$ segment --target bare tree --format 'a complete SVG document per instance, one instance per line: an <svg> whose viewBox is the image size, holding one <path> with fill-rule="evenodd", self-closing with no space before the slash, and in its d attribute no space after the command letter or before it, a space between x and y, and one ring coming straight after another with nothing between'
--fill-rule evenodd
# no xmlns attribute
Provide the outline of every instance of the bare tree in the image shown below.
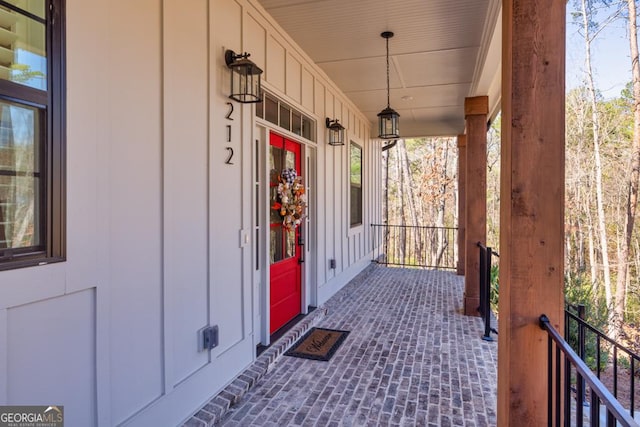
<svg viewBox="0 0 640 427"><path fill-rule="evenodd" d="M601 141L599 117L595 86L593 76L593 71L591 55L592 49L592 43L594 39L598 34L600 30L597 30L592 34L594 23L592 19L593 6L591 1L587 0L581 0L581 6L585 47L585 77L589 99L591 104L592 134L595 174L595 186L597 213L597 223L600 242L603 271L603 276L607 306L610 308L613 300L612 293L610 266L608 250L608 246L606 222L603 199L602 170L602 164L600 152L601 148Z"/></svg>
<svg viewBox="0 0 640 427"><path fill-rule="evenodd" d="M392 166L388 170L389 218L388 223L399 227L392 227L392 241L389 245L395 259L415 262L421 265L440 265L445 262L449 263L453 246L448 240L453 238L440 228L434 228L453 224L454 215L453 206L452 182L455 178L455 141L451 138L426 138L422 139L399 140L395 148L389 151L388 164Z"/></svg>
<svg viewBox="0 0 640 427"><path fill-rule="evenodd" d="M638 187L640 183L640 70L637 34L637 18L635 0L627 0L630 50L632 69L632 79L633 95L632 99L633 123L632 158L628 175L626 213L624 235L618 253L618 273L616 285L615 303L612 312L611 320L617 325L624 320L628 278L628 264L629 260L638 201Z"/></svg>

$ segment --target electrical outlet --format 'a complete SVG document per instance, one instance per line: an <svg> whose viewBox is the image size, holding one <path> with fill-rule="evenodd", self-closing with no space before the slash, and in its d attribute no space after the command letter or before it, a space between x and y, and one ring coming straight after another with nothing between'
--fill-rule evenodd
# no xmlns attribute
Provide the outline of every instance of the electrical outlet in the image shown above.
<svg viewBox="0 0 640 427"><path fill-rule="evenodd" d="M219 342L218 325L203 328L198 331L198 351L210 350L218 346Z"/></svg>

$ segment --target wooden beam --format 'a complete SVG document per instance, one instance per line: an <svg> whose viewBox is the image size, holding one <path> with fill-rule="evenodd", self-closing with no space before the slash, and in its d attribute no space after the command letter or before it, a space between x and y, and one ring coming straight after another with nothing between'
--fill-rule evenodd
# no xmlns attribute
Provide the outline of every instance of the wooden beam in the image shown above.
<svg viewBox="0 0 640 427"><path fill-rule="evenodd" d="M479 299L479 250L476 243L486 244L486 193L487 159L487 129L488 99L487 95L465 99L465 111L467 135L466 155L465 216L465 280L464 313L468 315L478 315Z"/></svg>
<svg viewBox="0 0 640 427"><path fill-rule="evenodd" d="M476 97L470 97L465 99L464 108L465 113L465 117L473 115L488 115L488 96L478 96Z"/></svg>
<svg viewBox="0 0 640 427"><path fill-rule="evenodd" d="M457 136L458 156L458 234L457 238L458 252L458 257L456 269L456 273L459 275L465 275L465 266L466 260L465 256L466 252L465 240L466 204L466 134L461 134Z"/></svg>
<svg viewBox="0 0 640 427"><path fill-rule="evenodd" d="M563 279L564 198L565 80L565 24L566 4L565 0L503 0L501 180L499 339L498 388L498 426L547 426L547 336L538 326L538 317L544 312L559 331L563 331L564 310Z"/></svg>

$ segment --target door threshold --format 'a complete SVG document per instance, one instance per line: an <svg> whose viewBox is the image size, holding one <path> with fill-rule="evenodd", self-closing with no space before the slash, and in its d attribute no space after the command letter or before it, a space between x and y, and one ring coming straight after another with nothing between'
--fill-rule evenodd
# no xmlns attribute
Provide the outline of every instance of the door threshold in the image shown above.
<svg viewBox="0 0 640 427"><path fill-rule="evenodd" d="M260 343L256 348L256 357L263 353L265 351L281 338L292 328L298 323L314 311L315 311L317 307L309 306L307 314L300 314L295 317L272 334L270 336L270 345L266 346Z"/></svg>

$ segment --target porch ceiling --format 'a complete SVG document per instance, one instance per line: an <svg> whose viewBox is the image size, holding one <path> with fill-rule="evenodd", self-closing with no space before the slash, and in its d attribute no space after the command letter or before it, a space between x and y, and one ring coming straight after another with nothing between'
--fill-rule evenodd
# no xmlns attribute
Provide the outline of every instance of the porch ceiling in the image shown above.
<svg viewBox="0 0 640 427"><path fill-rule="evenodd" d="M387 30L396 33L389 41L390 61L390 105L400 113L400 129L402 137L456 135L464 132L464 98L471 96L489 95L490 115L496 115L500 100L500 65L501 37L500 0L258 0L263 7L322 69L371 121L373 132L377 135L377 113L386 106L386 83L385 42L380 33Z"/></svg>

